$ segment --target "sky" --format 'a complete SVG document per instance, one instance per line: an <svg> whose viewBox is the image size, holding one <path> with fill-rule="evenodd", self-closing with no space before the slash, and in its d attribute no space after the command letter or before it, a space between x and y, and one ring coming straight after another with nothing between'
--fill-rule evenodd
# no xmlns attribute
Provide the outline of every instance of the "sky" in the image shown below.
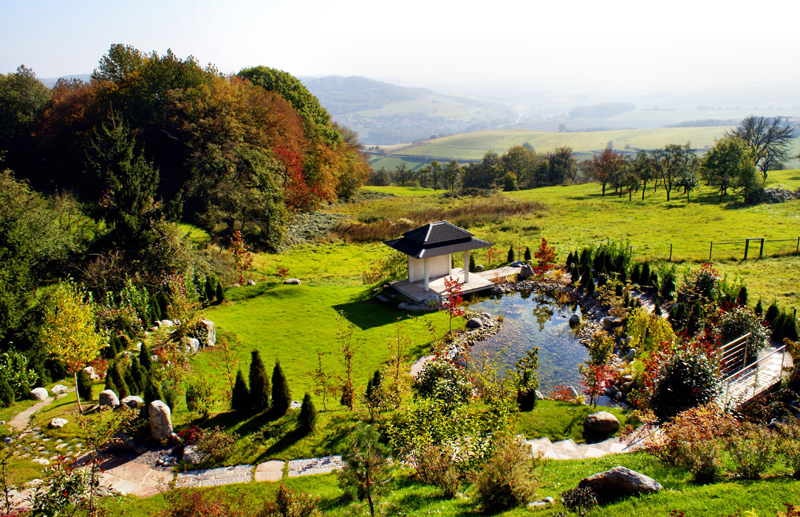
<svg viewBox="0 0 800 517"><path fill-rule="evenodd" d="M0 73L10 73L23 63L42 78L90 73L112 43L130 44L142 51L164 53L168 48L182 58L192 54L201 64L212 63L222 72L235 73L244 67L262 65L281 69L298 76L359 75L409 86L426 86L475 82L582 91L621 91L690 90L780 77L800 78L796 57L800 48L793 13L796 0L719 1L575 0L482 0L406 0L399 2L348 0L172 0L123 2L112 0L0 0Z"/></svg>

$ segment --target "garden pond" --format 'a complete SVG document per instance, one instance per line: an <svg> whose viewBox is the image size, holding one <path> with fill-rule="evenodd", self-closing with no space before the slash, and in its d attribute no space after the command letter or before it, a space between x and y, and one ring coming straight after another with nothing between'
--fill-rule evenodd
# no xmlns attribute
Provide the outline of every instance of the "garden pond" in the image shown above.
<svg viewBox="0 0 800 517"><path fill-rule="evenodd" d="M588 352L569 325L569 318L574 314L581 315L579 305L561 304L547 294L534 292L512 292L494 298L480 300L469 303L469 311L488 314L495 319L502 316L503 322L499 332L472 346L471 355L476 359L486 352L492 357L500 354L497 360L501 367L512 368L532 347L539 347L539 390L546 395L551 394L557 385L575 386L579 391L583 377L579 371L579 366L588 359Z"/></svg>

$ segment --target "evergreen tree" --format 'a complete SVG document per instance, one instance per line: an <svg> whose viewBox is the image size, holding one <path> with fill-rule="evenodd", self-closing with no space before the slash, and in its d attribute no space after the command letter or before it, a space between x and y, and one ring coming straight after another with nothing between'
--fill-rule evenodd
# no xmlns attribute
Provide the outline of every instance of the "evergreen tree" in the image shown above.
<svg viewBox="0 0 800 517"><path fill-rule="evenodd" d="M748 294L746 286L742 285L737 296L737 303L742 306L747 306L748 298Z"/></svg>
<svg viewBox="0 0 800 517"><path fill-rule="evenodd" d="M654 316L659 316L659 317L663 315L663 312L661 308L659 299L657 298L654 304L653 311Z"/></svg>
<svg viewBox="0 0 800 517"><path fill-rule="evenodd" d="M580 264L581 268L585 268L589 263L591 260L591 252L588 248L584 248L581 253L580 260Z"/></svg>
<svg viewBox="0 0 800 517"><path fill-rule="evenodd" d="M130 395L130 389L125 381L124 377L124 373L120 363L116 362L109 372L112 378L114 384L119 391L115 391L115 392L120 400Z"/></svg>
<svg viewBox="0 0 800 517"><path fill-rule="evenodd" d="M139 354L139 365L144 371L147 376L152 369L152 361L150 352L148 346L143 342Z"/></svg>
<svg viewBox="0 0 800 517"><path fill-rule="evenodd" d="M631 271L631 282L635 284L641 284L641 276L642 265L637 263L633 267Z"/></svg>
<svg viewBox="0 0 800 517"><path fill-rule="evenodd" d="M764 319L769 325L773 325L775 319L779 316L780 312L777 305L775 300L768 308L765 314Z"/></svg>
<svg viewBox="0 0 800 517"><path fill-rule="evenodd" d="M793 342L798 342L798 334L797 321L795 316L787 312L782 327L782 335L783 339L787 339Z"/></svg>
<svg viewBox="0 0 800 517"><path fill-rule="evenodd" d="M774 320L772 324L771 338L779 342L782 342L784 336L783 331L784 326L787 316L785 312L782 310Z"/></svg>
<svg viewBox="0 0 800 517"><path fill-rule="evenodd" d="M529 247L526 247L526 249L524 253L524 260L529 263L531 261L532 257L531 251ZM570 253L570 257L572 256Z"/></svg>
<svg viewBox="0 0 800 517"><path fill-rule="evenodd" d="M239 369L232 392L231 401L231 407L234 411L241 412L245 412L252 408L252 404L250 398L250 392L245 381L241 369Z"/></svg>
<svg viewBox="0 0 800 517"><path fill-rule="evenodd" d="M590 268L588 264L583 267L583 269L582 274L580 280L580 284L584 286L586 286L591 278L593 276Z"/></svg>
<svg viewBox="0 0 800 517"><path fill-rule="evenodd" d="M287 381L280 365L279 361L277 361L273 370L272 379L272 406L275 412L279 415L284 415L289 409L291 402L291 398Z"/></svg>
<svg viewBox="0 0 800 517"><path fill-rule="evenodd" d="M593 278L594 277L590 275L588 281L585 286L585 291L587 295L591 296L594 294L595 290L595 283Z"/></svg>
<svg viewBox="0 0 800 517"><path fill-rule="evenodd" d="M761 298L760 297L754 309L755 314L759 317L759 318L763 316L763 307Z"/></svg>
<svg viewBox="0 0 800 517"><path fill-rule="evenodd" d="M305 393L298 418L298 424L300 429L307 433L309 433L315 430L317 422L317 411L309 394Z"/></svg>
<svg viewBox="0 0 800 517"><path fill-rule="evenodd" d="M225 299L224 292L223 288L220 282L217 283L216 292L216 303L218 304L222 303Z"/></svg>
<svg viewBox="0 0 800 517"><path fill-rule="evenodd" d="M94 398L92 393L93 389L93 385L91 377L89 373L85 370L81 369L78 373L77 377L78 381L77 387L79 395L83 400L91 400Z"/></svg>
<svg viewBox="0 0 800 517"><path fill-rule="evenodd" d="M148 377L143 394L144 403L143 410L146 411L152 401L158 400L165 401L165 398L161 389L160 383L157 382L152 375Z"/></svg>
<svg viewBox="0 0 800 517"><path fill-rule="evenodd" d="M659 286L658 274L655 270L651 271L649 280L647 283L648 285L653 287L656 288ZM674 292L674 282L672 285L672 289Z"/></svg>
<svg viewBox="0 0 800 517"><path fill-rule="evenodd" d="M514 262L515 258L514 249L513 244L509 249L507 256L507 262L512 263L510 262Z"/></svg>
<svg viewBox="0 0 800 517"><path fill-rule="evenodd" d="M136 393L140 393L144 390L146 378L147 377L146 373L140 364L138 359L135 356L132 360L131 368L130 368L133 379L137 387Z"/></svg>
<svg viewBox="0 0 800 517"><path fill-rule="evenodd" d="M476 268L474 256L473 254L470 254L469 259L469 271L471 272L475 272Z"/></svg>
<svg viewBox="0 0 800 517"><path fill-rule="evenodd" d="M578 263L574 263L572 267L571 276L571 283L572 285L576 285L580 279L580 271Z"/></svg>
<svg viewBox="0 0 800 517"><path fill-rule="evenodd" d="M643 286L652 286L651 277L651 269L649 264L650 263L646 262L642 264L641 269L640 276L640 280L639 284L643 284Z"/></svg>
<svg viewBox="0 0 800 517"><path fill-rule="evenodd" d="M164 291L159 291L156 296L156 301L158 309L158 313L160 314L160 319L166 319L168 315L169 299L167 295Z"/></svg>
<svg viewBox="0 0 800 517"><path fill-rule="evenodd" d="M251 362L249 376L249 386L251 397L251 407L257 411L264 411L270 408L270 384L265 367L258 351L254 349L251 353Z"/></svg>
<svg viewBox="0 0 800 517"><path fill-rule="evenodd" d="M669 314L669 321L673 328L677 330L682 327L686 318L686 309L685 305L682 301L674 304Z"/></svg>
<svg viewBox="0 0 800 517"><path fill-rule="evenodd" d="M140 388L136 382L133 374L133 370L132 366L127 368L123 368L123 374L125 381L125 383L128 387L130 396L136 394L140 392Z"/></svg>
<svg viewBox="0 0 800 517"><path fill-rule="evenodd" d="M113 391L116 395L118 393L118 389L116 385L113 380L110 369L106 372L106 373L104 389Z"/></svg>
<svg viewBox="0 0 800 517"><path fill-rule="evenodd" d="M214 285L210 276L208 276L205 281L204 290L205 295L207 302L209 305L213 303L216 294L216 290Z"/></svg>
<svg viewBox="0 0 800 517"><path fill-rule="evenodd" d="M5 378L0 376L0 404L3 407L9 407L14 403L15 399L13 390L8 383Z"/></svg>

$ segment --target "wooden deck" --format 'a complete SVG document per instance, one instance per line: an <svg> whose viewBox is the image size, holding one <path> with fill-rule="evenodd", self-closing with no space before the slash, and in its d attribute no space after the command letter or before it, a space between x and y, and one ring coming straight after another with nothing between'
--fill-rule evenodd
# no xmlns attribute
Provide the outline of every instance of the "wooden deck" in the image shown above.
<svg viewBox="0 0 800 517"><path fill-rule="evenodd" d="M521 268L517 267L503 267L495 269L476 273L469 273L469 283L464 283L465 274L463 268L455 268L451 270L450 277L458 279L462 286L461 293L466 294L473 293L489 289L495 285L495 280L503 280L519 273ZM442 297L447 296L444 281L445 277L439 277L429 279L429 291L424 291L424 281L412 282L405 280L392 283L392 287L415 302L422 302L432 294Z"/></svg>

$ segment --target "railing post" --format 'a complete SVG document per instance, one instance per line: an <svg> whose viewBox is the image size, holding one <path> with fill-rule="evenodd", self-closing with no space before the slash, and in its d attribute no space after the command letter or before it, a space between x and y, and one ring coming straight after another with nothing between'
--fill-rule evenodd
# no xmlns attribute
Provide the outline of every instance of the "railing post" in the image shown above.
<svg viewBox="0 0 800 517"><path fill-rule="evenodd" d="M672 261L673 251L673 244L671 242L670 246L669 261L670 263ZM798 239L798 250L800 250L800 236Z"/></svg>
<svg viewBox="0 0 800 517"><path fill-rule="evenodd" d="M711 261L712 255L713 245L713 241L710 242L709 255L709 262Z"/></svg>
<svg viewBox="0 0 800 517"><path fill-rule="evenodd" d="M761 238L760 249L759 255L759 259L762 259L763 257L764 246L765 240L764 238Z"/></svg>
<svg viewBox="0 0 800 517"><path fill-rule="evenodd" d="M743 260L747 260L748 256L749 246L749 239L746 239L745 243L745 247L744 258Z"/></svg>

